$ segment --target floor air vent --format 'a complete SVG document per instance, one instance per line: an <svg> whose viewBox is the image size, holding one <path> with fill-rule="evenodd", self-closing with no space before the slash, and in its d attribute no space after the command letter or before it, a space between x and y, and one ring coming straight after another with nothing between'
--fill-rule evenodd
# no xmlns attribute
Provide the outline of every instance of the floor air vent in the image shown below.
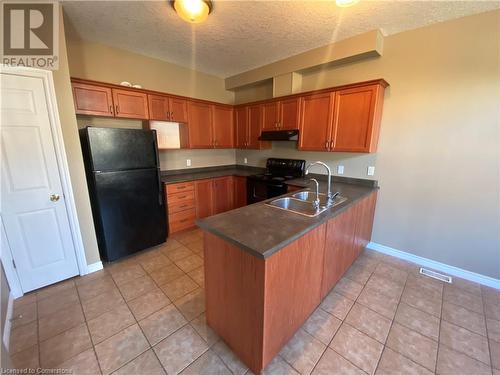
<svg viewBox="0 0 500 375"><path fill-rule="evenodd" d="M443 281L447 283L452 283L452 278L449 276L438 273L434 271L423 268L420 268L420 274Z"/></svg>

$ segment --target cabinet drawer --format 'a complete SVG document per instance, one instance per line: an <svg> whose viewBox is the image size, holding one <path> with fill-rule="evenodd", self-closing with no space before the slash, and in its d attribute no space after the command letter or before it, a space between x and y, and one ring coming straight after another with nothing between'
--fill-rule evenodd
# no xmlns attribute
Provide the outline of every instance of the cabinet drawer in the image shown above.
<svg viewBox="0 0 500 375"><path fill-rule="evenodd" d="M196 214L194 208L175 213L169 215L169 225L170 233L173 233L182 230L190 228L195 226Z"/></svg>
<svg viewBox="0 0 500 375"><path fill-rule="evenodd" d="M167 185L167 194L173 194L186 191L193 191L194 189L194 183L192 182L187 182L183 183L171 184Z"/></svg>
<svg viewBox="0 0 500 375"><path fill-rule="evenodd" d="M179 202L194 201L194 191L184 191L186 192L182 192L174 194L168 194L167 197L167 201L169 205L174 204Z"/></svg>
<svg viewBox="0 0 500 375"><path fill-rule="evenodd" d="M193 200L189 200L181 201L173 203L169 203L168 207L168 211L170 215L171 214L183 211L188 209L192 209L195 208L195 203L194 198Z"/></svg>

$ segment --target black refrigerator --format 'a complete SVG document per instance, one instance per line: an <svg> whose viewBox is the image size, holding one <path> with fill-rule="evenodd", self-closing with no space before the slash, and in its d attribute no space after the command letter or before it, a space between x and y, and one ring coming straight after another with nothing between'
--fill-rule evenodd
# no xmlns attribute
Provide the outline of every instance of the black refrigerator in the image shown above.
<svg viewBox="0 0 500 375"><path fill-rule="evenodd" d="M113 261L149 247L166 242L167 233L166 210L160 172L155 130L126 129L87 127L80 130L80 136L94 221L100 254L105 261Z"/></svg>

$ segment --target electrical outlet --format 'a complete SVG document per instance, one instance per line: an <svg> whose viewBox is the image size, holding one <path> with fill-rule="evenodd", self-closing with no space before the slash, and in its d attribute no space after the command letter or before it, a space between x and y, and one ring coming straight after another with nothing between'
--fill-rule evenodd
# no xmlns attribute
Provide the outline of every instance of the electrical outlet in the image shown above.
<svg viewBox="0 0 500 375"><path fill-rule="evenodd" d="M369 166L367 169L367 175L369 176L373 176L375 172L375 167L373 166Z"/></svg>
<svg viewBox="0 0 500 375"><path fill-rule="evenodd" d="M344 167L343 165L339 165L337 168L337 173L340 175L344 174Z"/></svg>
<svg viewBox="0 0 500 375"><path fill-rule="evenodd" d="M191 159L186 159L186 166L189 167L191 166Z"/></svg>
<svg viewBox="0 0 500 375"><path fill-rule="evenodd" d="M248 160L245 156L244 160L244 164L248 164Z"/></svg>

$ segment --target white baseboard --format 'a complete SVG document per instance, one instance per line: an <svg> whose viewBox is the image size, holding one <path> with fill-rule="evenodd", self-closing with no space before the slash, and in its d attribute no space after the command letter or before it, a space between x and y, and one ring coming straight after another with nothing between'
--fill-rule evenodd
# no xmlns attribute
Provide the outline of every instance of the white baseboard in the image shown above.
<svg viewBox="0 0 500 375"><path fill-rule="evenodd" d="M494 278L469 271L426 258L422 257L406 252L387 246L372 242L367 245L367 248L388 255L412 262L422 266L430 268L434 270L442 272L446 274L458 277L500 290L500 280Z"/></svg>
<svg viewBox="0 0 500 375"><path fill-rule="evenodd" d="M92 273L103 269L103 265L101 261L95 263L87 265L87 273Z"/></svg>
<svg viewBox="0 0 500 375"><path fill-rule="evenodd" d="M9 297L8 302L6 313L5 320L4 322L1 322L1 324L4 324L3 337L3 342L5 347L7 351L9 350L10 336L10 334L11 330L14 304L14 295L11 293L9 293Z"/></svg>

